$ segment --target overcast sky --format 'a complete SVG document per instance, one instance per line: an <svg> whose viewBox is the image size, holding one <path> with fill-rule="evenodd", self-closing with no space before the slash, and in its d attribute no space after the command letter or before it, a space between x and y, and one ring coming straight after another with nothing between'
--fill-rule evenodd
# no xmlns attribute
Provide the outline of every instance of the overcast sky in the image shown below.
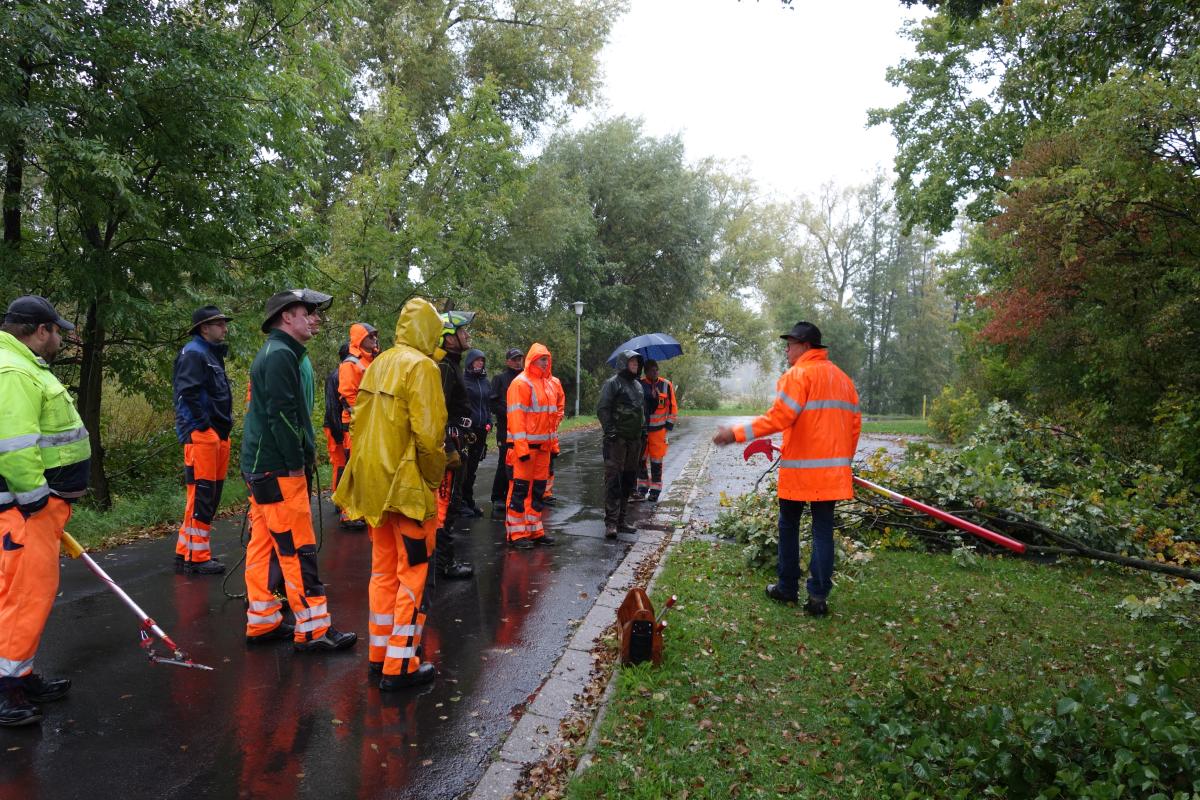
<svg viewBox="0 0 1200 800"><path fill-rule="evenodd" d="M630 12L620 19L601 57L605 88L601 106L578 115L573 126L581 126L596 118L623 115L643 118L646 132L655 136L681 133L692 162L710 155L726 159L745 158L753 175L767 191L786 196L815 193L825 181L848 185L865 181L879 165L890 172L895 147L888 127L865 128L867 108L894 104L903 95L885 81L885 69L911 53L911 44L898 33L904 21L922 12L905 9L898 0L794 0L795 10L787 10L776 0L632 0Z"/></svg>

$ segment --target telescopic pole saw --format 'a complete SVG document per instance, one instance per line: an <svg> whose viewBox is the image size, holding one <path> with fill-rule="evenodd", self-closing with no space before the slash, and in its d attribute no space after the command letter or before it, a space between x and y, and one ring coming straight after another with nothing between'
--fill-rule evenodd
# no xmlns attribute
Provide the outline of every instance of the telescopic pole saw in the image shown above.
<svg viewBox="0 0 1200 800"><path fill-rule="evenodd" d="M84 550L81 544L64 530L62 536L62 545L64 550L71 558L82 559L91 571L116 594L129 609L137 616L141 623L140 635L141 645L151 663L167 664L186 668L213 671L212 667L194 662L138 604L123 590L110 577ZM152 645L151 633L171 649L174 658L157 655Z"/></svg>

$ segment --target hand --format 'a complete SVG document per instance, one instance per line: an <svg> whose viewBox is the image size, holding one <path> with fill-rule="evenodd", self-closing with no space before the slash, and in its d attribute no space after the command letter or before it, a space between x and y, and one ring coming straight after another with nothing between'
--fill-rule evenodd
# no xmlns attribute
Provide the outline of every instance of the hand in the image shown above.
<svg viewBox="0 0 1200 800"><path fill-rule="evenodd" d="M674 427L674 423L669 421L665 423L665 429L668 431L672 431Z"/></svg>
<svg viewBox="0 0 1200 800"><path fill-rule="evenodd" d="M453 450L448 453L446 463L446 468L452 471L457 470L462 464L462 459L458 450Z"/></svg>
<svg viewBox="0 0 1200 800"><path fill-rule="evenodd" d="M725 426L719 426L717 432L713 437L712 442L717 445L722 446L734 443L736 439L732 428Z"/></svg>

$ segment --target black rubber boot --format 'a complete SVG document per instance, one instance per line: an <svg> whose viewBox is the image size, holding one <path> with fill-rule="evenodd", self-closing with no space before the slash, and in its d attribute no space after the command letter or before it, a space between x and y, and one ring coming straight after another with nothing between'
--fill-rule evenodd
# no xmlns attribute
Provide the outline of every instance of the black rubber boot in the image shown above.
<svg viewBox="0 0 1200 800"><path fill-rule="evenodd" d="M811 616L826 616L829 612L827 602L822 599L817 599L809 596L804 606L804 611Z"/></svg>
<svg viewBox="0 0 1200 800"><path fill-rule="evenodd" d="M21 688L13 686L6 689L0 690L0 726L9 727L15 727L38 723L42 718L40 711L36 706L29 702Z"/></svg>
<svg viewBox="0 0 1200 800"><path fill-rule="evenodd" d="M248 645L253 645L284 641L291 641L294 637L294 626L285 622L281 622L277 627L266 633L254 636L247 636L246 641Z"/></svg>
<svg viewBox="0 0 1200 800"><path fill-rule="evenodd" d="M395 676L385 675L380 679L379 687L381 691L394 691L424 685L433 681L438 672L432 663L425 662L414 671Z"/></svg>
<svg viewBox="0 0 1200 800"><path fill-rule="evenodd" d="M21 678L22 688L27 701L36 704L51 702L61 699L68 693L72 683L70 679L47 679L33 672Z"/></svg>
<svg viewBox="0 0 1200 800"><path fill-rule="evenodd" d="M344 650L354 645L357 640L357 635L352 632L340 632L331 627L326 630L324 635L319 638L306 642L295 642L292 647L299 652L309 652L320 653Z"/></svg>
<svg viewBox="0 0 1200 800"><path fill-rule="evenodd" d="M193 562L185 561L182 556L176 555L175 560L176 571L186 574L205 575L220 575L225 573L225 566L218 560L214 558L207 561L199 562Z"/></svg>
<svg viewBox="0 0 1200 800"><path fill-rule="evenodd" d="M542 546L553 546L557 544L557 538L547 535L542 535L544 536L533 538L535 545Z"/></svg>
<svg viewBox="0 0 1200 800"><path fill-rule="evenodd" d="M636 533L638 529L635 527L624 522L620 522L617 527L617 533L631 534Z"/></svg>

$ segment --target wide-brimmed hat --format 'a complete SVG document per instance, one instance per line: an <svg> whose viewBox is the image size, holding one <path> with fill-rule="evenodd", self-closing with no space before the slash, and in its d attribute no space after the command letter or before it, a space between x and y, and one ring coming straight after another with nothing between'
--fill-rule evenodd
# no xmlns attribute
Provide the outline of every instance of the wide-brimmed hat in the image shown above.
<svg viewBox="0 0 1200 800"><path fill-rule="evenodd" d="M821 342L822 335L818 327L811 323L802 321L797 323L787 332L780 335L780 339L792 339L798 342L807 343L816 348L826 348Z"/></svg>
<svg viewBox="0 0 1200 800"><path fill-rule="evenodd" d="M43 297L35 295L28 295L16 298L10 303L4 316L4 322L32 324L36 325L53 323L63 330L72 331L76 328L72 323L64 319L50 302Z"/></svg>
<svg viewBox="0 0 1200 800"><path fill-rule="evenodd" d="M285 290L272 295L267 301L265 307L265 317L261 327L262 333L269 333L273 323L282 312L295 305L305 305L310 311L325 310L331 305L332 296L306 288Z"/></svg>
<svg viewBox="0 0 1200 800"><path fill-rule="evenodd" d="M201 325L208 323L220 321L230 321L232 318L223 314L217 306L210 305L196 309L192 315L192 324L188 331L189 334L194 334Z"/></svg>

